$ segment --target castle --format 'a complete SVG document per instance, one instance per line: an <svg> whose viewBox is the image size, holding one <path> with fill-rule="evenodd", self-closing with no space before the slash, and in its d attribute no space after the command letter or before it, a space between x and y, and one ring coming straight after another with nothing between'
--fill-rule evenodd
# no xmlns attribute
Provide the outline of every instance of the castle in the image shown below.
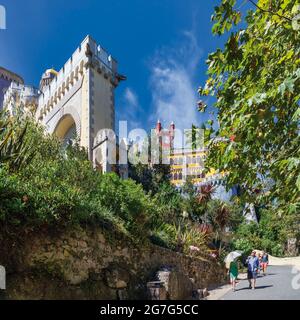
<svg viewBox="0 0 300 320"><path fill-rule="evenodd" d="M162 149L160 161L163 161L164 156L166 161L170 166L170 182L180 191L189 178L196 190L203 186L210 185L214 187L214 197L220 199L228 201L232 195L236 195L238 192L238 186L231 188L231 190L227 191L224 185L225 172L219 172L212 167L208 172L204 173L204 164L207 154L207 149L201 143L194 148L183 143L179 148L176 144L174 137L181 133L175 129L175 124L172 122L168 128L164 128L158 119L154 131L156 136Z"/></svg>
<svg viewBox="0 0 300 320"><path fill-rule="evenodd" d="M76 136L81 146L87 149L89 159L93 161L95 168L103 172L107 172L115 169L107 160L107 149L115 147L117 137L114 135L115 121L114 91L120 81L127 79L117 72L117 61L91 37L87 36L58 73L53 69L46 70L41 79L39 89L24 84L23 79L11 72L4 73L4 69L0 69L1 91L7 86L3 99L3 108L14 114L18 108L26 112L30 112L35 119L44 125L47 131L54 134L64 142ZM126 166L118 166L118 172L121 176L126 178L127 174ZM118 147L126 148L125 143Z"/></svg>
<svg viewBox="0 0 300 320"><path fill-rule="evenodd" d="M2 108L4 97L4 95L6 91L11 84L13 82L18 85L19 84L24 85L24 80L18 75L2 67L0 67L0 111Z"/></svg>

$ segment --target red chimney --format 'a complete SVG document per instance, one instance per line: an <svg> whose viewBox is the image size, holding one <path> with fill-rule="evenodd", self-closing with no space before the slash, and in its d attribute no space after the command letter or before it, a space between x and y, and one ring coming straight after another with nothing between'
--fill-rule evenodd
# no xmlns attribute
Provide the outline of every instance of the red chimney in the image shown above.
<svg viewBox="0 0 300 320"><path fill-rule="evenodd" d="M158 135L161 131L162 130L162 126L160 120L158 120L156 126L156 132Z"/></svg>

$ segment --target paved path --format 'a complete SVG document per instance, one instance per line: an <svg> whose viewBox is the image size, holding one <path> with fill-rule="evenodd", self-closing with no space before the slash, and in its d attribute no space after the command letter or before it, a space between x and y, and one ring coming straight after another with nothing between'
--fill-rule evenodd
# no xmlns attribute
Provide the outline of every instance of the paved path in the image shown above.
<svg viewBox="0 0 300 320"><path fill-rule="evenodd" d="M297 290L292 288L292 281L295 276L299 277L297 282L300 287L300 281L299 270L298 275L292 273L293 266L269 266L267 272L267 276L258 276L256 284L256 289L254 290L249 289L249 284L247 280L240 280L236 288L236 292L232 292L231 290L221 297L220 300L300 300L300 288Z"/></svg>

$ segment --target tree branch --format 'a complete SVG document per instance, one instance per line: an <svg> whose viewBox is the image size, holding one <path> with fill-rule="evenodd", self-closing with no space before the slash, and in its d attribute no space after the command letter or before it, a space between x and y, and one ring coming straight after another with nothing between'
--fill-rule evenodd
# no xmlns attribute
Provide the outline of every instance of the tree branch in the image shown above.
<svg viewBox="0 0 300 320"><path fill-rule="evenodd" d="M252 0L247 0L250 2L257 8L262 11L266 13L270 13L277 16L281 18L283 18L291 22L292 22L292 19L285 16L279 14L275 12L273 12L269 10L264 9L260 7Z"/></svg>

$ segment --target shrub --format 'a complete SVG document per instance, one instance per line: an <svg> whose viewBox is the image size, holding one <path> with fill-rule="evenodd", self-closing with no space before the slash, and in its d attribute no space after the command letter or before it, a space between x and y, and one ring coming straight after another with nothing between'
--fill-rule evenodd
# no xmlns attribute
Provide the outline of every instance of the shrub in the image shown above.
<svg viewBox="0 0 300 320"><path fill-rule="evenodd" d="M177 231L175 226L171 224L166 223L162 223L161 225L154 228L150 237L151 242L157 245L173 250L175 250L177 246Z"/></svg>
<svg viewBox="0 0 300 320"><path fill-rule="evenodd" d="M285 229L284 222L278 218L272 210L265 210L261 210L259 223L257 224L253 222L249 224L243 223L239 226L234 235L233 244L234 249L241 250L245 252L249 252L254 249L259 249L264 250L272 255L278 256L282 256L284 253L283 249L286 239L284 231Z"/></svg>
<svg viewBox="0 0 300 320"><path fill-rule="evenodd" d="M38 227L42 225L62 225L81 223L100 223L104 225L113 225L124 232L146 236L149 232L149 223L152 215L156 216L157 207L149 196L145 194L142 187L130 179L122 180L115 173L103 175L93 169L91 163L87 158L86 151L79 147L77 143L72 146L64 147L55 137L45 134L44 129L29 119L13 119L10 125L14 128L20 121L20 126L27 128L20 143L19 153L14 152L14 157L2 157L0 164L0 221L4 224L14 226L25 226ZM28 155L32 156L31 162L21 162L22 166L11 166L12 162L16 159L27 159ZM3 145L4 132L0 138L0 144Z"/></svg>

